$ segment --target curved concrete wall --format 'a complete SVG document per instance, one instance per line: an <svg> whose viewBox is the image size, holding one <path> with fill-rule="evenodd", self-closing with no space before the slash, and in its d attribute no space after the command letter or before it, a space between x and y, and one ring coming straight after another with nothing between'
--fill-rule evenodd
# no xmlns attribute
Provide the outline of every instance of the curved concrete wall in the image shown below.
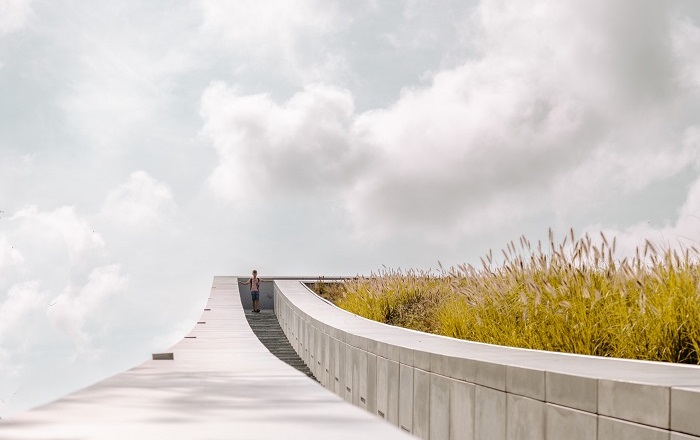
<svg viewBox="0 0 700 440"><path fill-rule="evenodd" d="M398 328L367 320L339 309L312 293L301 281L281 280L275 282L274 307L282 328L293 346L325 387L351 402L423 439L476 439L481 440L526 439L530 440L579 439L623 440L628 439L700 440L700 367L575 355L512 348L469 342Z"/></svg>

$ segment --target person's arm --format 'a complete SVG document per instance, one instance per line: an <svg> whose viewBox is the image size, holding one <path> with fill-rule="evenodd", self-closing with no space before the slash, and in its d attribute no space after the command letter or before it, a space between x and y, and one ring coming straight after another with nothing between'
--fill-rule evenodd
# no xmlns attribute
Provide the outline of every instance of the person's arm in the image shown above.
<svg viewBox="0 0 700 440"><path fill-rule="evenodd" d="M253 279L249 279L249 280L245 282L240 282L239 280L239 284L246 285L247 285L251 284L251 280Z"/></svg>

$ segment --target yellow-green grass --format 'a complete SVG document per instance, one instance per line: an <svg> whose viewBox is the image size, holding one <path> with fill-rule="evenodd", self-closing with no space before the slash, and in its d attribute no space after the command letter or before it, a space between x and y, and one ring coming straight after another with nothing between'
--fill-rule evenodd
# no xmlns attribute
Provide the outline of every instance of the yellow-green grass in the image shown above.
<svg viewBox="0 0 700 440"><path fill-rule="evenodd" d="M544 251L539 245L534 250L527 239L521 237L519 248L511 242L503 253L504 262L495 268L492 253L483 258L480 269L466 264L436 274L412 270L404 271L384 270L377 274L344 282L331 298L338 306L351 312L381 322L473 341L527 348L601 356L697 364L700 341L700 267L697 248L692 247L681 251L659 250L647 240L642 252L631 258L615 259L615 239L611 245L602 233L600 243L594 245L589 235L575 241L572 232L561 244L555 245L551 233L549 246Z"/></svg>

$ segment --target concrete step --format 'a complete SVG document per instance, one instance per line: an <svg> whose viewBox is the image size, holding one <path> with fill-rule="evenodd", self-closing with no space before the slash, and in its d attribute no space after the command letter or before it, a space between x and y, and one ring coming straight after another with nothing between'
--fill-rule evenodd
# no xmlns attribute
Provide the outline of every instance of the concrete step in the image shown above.
<svg viewBox="0 0 700 440"><path fill-rule="evenodd" d="M284 334L274 313L266 310L259 313L254 313L248 310L244 313L251 328L258 338L269 351L281 360L310 377L316 380L308 367L294 350Z"/></svg>

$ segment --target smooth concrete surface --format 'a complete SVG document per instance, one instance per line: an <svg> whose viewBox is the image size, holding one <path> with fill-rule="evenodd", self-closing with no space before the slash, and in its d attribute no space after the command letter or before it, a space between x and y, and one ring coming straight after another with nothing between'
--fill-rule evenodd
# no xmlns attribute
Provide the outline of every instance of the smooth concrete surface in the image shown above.
<svg viewBox="0 0 700 440"><path fill-rule="evenodd" d="M331 346L320 351L329 350L334 358L331 363L342 386L328 387L339 395L402 429L425 439L453 438L487 440L535 439L700 438L700 366L594 357L511 348L458 340L390 326L368 320L341 310L316 295L298 280L276 280L274 290L275 312L290 342L305 337L309 330L328 335Z"/></svg>
<svg viewBox="0 0 700 440"><path fill-rule="evenodd" d="M53 440L200 439L371 439L412 438L397 428L348 403L270 353L253 333L245 317L236 277L215 277L213 283L210 298L200 320L207 325L196 325L188 335L166 352L173 352L173 360L150 360L124 373L115 376L49 404L0 422L0 440L49 439Z"/></svg>
<svg viewBox="0 0 700 440"><path fill-rule="evenodd" d="M430 374L430 397L429 404L427 409L430 415L429 424L429 437L435 439L439 438L447 440L450 436L450 425L449 421L450 415L450 379L436 374Z"/></svg>
<svg viewBox="0 0 700 440"><path fill-rule="evenodd" d="M617 419L600 416L598 418L598 439L603 440L670 440L670 431L654 428Z"/></svg>
<svg viewBox="0 0 700 440"><path fill-rule="evenodd" d="M674 431L682 432L700 436L700 426L698 426L697 419L700 418L700 387L679 387L671 389L671 429Z"/></svg>
<svg viewBox="0 0 700 440"><path fill-rule="evenodd" d="M474 398L475 413L474 424L474 438L477 440L506 440L506 393L501 391L478 385L476 384Z"/></svg>
<svg viewBox="0 0 700 440"><path fill-rule="evenodd" d="M474 421L475 407L474 403L475 399L474 395L475 389L475 385L458 380L450 379L449 404L449 436L450 440L472 440L474 437Z"/></svg>
<svg viewBox="0 0 700 440"><path fill-rule="evenodd" d="M597 416L593 414L552 404L546 404L546 425L545 438L550 439L589 440L595 440L597 436Z"/></svg>

